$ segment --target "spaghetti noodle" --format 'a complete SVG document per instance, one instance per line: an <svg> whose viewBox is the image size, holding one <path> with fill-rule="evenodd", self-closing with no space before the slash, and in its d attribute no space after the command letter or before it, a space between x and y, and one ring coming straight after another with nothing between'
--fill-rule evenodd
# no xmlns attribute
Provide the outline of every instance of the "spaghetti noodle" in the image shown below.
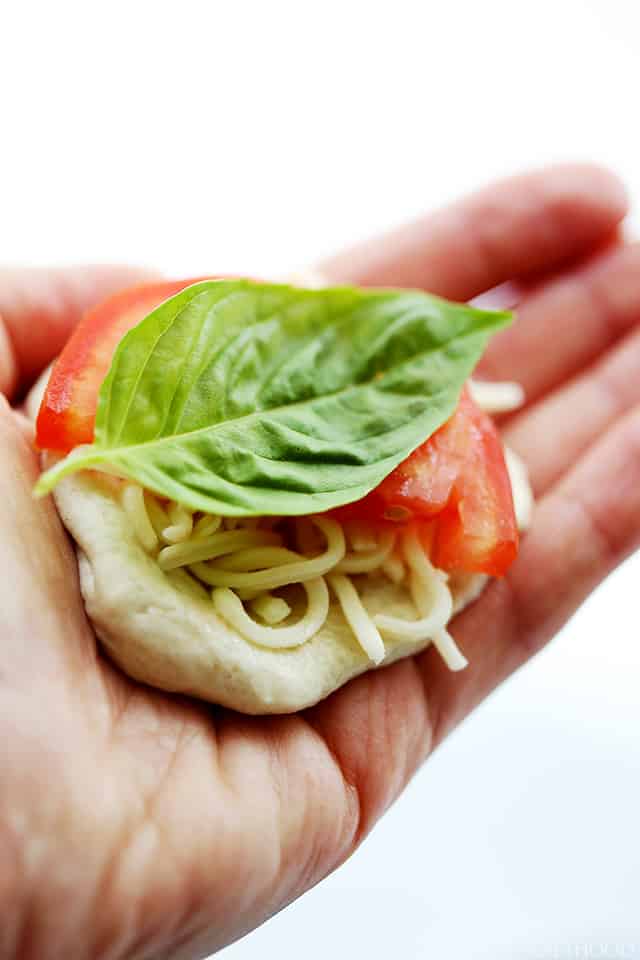
<svg viewBox="0 0 640 960"><path fill-rule="evenodd" d="M312 640L325 623L330 610L329 587L364 654L374 665L382 662L386 655L384 637L389 641L431 641L451 670L460 670L468 663L446 628L452 615L453 601L447 575L430 564L427 548L415 529L372 531L354 522L343 524L326 515L292 518L257 517L231 518L194 512L176 503L166 503L133 483L125 483L121 502L141 547L154 558L175 587L202 601L212 602L216 613L249 642L271 649L293 648ZM409 620L383 613L369 614L358 590L358 576L384 575L394 584L405 583L416 611L416 619ZM490 412L510 410L522 402L522 390L517 384L475 383L471 384L473 396ZM307 605L302 615L294 613L288 599L271 592L296 586L303 588ZM531 510L531 501L516 504L519 522L525 527ZM510 469L524 470L513 454L507 453Z"/></svg>

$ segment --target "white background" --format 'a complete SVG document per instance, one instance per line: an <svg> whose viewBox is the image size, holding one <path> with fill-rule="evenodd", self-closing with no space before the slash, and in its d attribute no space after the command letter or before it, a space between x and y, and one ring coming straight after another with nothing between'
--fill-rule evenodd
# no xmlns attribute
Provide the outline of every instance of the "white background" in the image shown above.
<svg viewBox="0 0 640 960"><path fill-rule="evenodd" d="M640 5L635 2L492 2L257 2L58 2L5 4L0 15L0 95L3 137L0 146L0 262L39 264L121 260L153 266L175 275L226 270L266 275L288 271L357 238L445 201L500 174L560 159L592 159L609 164L626 178L637 210L640 200L640 137L638 114ZM548 651L494 695L431 761L361 851L331 879L225 954L226 960L278 955L280 960L361 954L371 958L640 957L638 808L640 803L640 657L636 595L640 562L633 560L592 599Z"/></svg>

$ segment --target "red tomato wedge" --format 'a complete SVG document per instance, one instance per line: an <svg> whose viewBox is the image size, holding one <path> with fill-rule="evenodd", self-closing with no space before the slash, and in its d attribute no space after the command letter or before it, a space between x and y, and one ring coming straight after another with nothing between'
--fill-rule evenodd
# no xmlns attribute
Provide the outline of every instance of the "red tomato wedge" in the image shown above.
<svg viewBox="0 0 640 960"><path fill-rule="evenodd" d="M190 285L206 278L199 278L140 285L118 292L86 313L79 323L53 366L36 422L36 443L39 448L65 453L80 444L92 442L99 389L108 372L115 348L125 333L138 323L161 303Z"/></svg>
<svg viewBox="0 0 640 960"><path fill-rule="evenodd" d="M465 389L457 409L451 418L392 472L378 487L363 499L338 511L341 517L375 525L395 523L432 522L433 533L431 559L435 566L448 571L481 572L499 576L504 574L517 555L518 533L510 481L505 462L502 444L493 421L473 401Z"/></svg>

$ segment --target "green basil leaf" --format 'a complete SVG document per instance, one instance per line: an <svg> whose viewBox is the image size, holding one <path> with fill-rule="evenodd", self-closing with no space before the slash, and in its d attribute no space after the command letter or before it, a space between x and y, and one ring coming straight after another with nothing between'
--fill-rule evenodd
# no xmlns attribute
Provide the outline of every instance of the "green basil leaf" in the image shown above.
<svg viewBox="0 0 640 960"><path fill-rule="evenodd" d="M36 490L45 494L65 475L84 468L110 469L193 509L229 515L295 515L322 511L362 498L453 414L463 385L476 364L491 333L508 324L511 315L451 303L418 290L310 289L235 280L200 282L169 299L122 338L99 394L94 445L78 448L42 476Z"/></svg>

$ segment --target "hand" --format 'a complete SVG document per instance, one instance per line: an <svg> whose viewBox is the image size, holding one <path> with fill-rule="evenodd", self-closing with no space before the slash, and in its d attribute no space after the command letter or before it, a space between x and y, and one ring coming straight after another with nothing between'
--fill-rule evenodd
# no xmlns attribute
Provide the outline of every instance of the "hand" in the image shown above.
<svg viewBox="0 0 640 960"><path fill-rule="evenodd" d="M471 663L464 673L449 674L433 651L357 679L316 707L296 716L249 718L137 685L103 659L82 608L74 555L50 499L34 503L30 492L39 468L22 420L6 406L0 414L0 567L3 571L0 682L0 865L0 958L197 958L239 937L306 890L346 859L436 744L495 686L545 644L587 595L640 540L640 329L640 248L620 243L615 230L626 209L622 190L612 176L591 168L559 168L499 184L454 207L324 265L324 272L339 281L421 286L449 297L466 300L509 279L523 290L517 324L495 339L482 365L489 377L520 380L528 395L527 407L504 422L505 438L528 462L538 500L532 529L508 578L494 582L451 628ZM0 276L0 310L8 333L0 350L0 386L15 396L57 352L84 305L132 278L89 272Z"/></svg>

